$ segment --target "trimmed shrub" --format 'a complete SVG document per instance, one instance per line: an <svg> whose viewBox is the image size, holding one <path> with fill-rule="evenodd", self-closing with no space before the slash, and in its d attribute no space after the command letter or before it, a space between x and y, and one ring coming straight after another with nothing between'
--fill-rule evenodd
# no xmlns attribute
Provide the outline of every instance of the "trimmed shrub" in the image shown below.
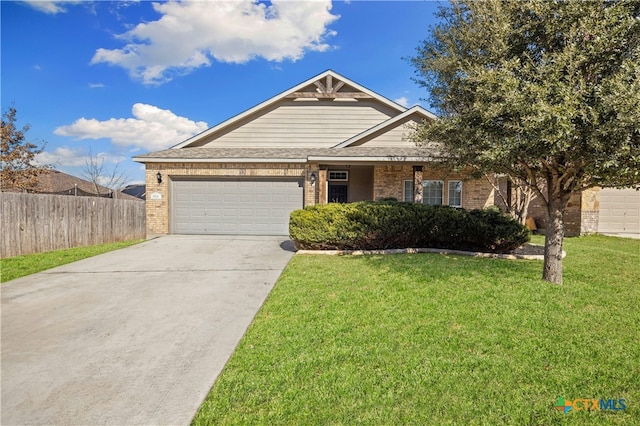
<svg viewBox="0 0 640 426"><path fill-rule="evenodd" d="M502 253L509 252L528 241L530 233L527 228L516 221L504 215L497 209L467 210L445 206L431 206L420 204L390 201L366 202L344 204L334 203L312 206L291 213L289 227L290 236L298 249L320 249L355 250L427 247Z"/></svg>

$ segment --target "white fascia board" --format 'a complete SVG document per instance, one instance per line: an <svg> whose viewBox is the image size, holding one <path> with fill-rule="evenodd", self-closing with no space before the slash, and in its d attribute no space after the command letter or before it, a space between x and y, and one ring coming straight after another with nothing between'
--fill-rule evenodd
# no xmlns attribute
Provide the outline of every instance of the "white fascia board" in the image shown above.
<svg viewBox="0 0 640 426"><path fill-rule="evenodd" d="M369 95L375 99L403 113L407 109L401 105L386 98L331 70L326 71L307 80L267 100L204 131L178 144L171 147L170 149L178 149L186 147L195 142L206 137L251 115L258 111L268 107L289 95L303 88L312 84L316 81L326 77L329 75L360 91Z"/></svg>
<svg viewBox="0 0 640 426"><path fill-rule="evenodd" d="M308 159L304 158L228 158L199 158L195 159L191 158L144 158L134 157L131 159L135 162L146 163L237 163L306 163Z"/></svg>
<svg viewBox="0 0 640 426"><path fill-rule="evenodd" d="M333 148L345 148L367 137L372 134L389 127L393 126L400 121L416 113L424 118L434 120L438 118L435 115L427 110L419 106L415 106L400 114L387 120L344 141L332 147Z"/></svg>
<svg viewBox="0 0 640 426"><path fill-rule="evenodd" d="M337 162L348 162L352 163L361 162L426 162L431 160L427 157L417 156L382 156L360 157L356 156L352 157L346 156L337 157L327 156L308 156L308 161Z"/></svg>

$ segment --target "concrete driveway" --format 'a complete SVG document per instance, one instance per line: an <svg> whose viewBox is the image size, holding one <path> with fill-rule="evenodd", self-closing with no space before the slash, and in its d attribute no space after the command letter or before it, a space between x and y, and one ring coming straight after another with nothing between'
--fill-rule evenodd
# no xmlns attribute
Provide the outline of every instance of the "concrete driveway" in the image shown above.
<svg viewBox="0 0 640 426"><path fill-rule="evenodd" d="M22 424L113 425L156 424L185 425L189 423L293 253L289 242L280 237L165 236L140 244L2 284L2 309L1 424L6 425Z"/></svg>

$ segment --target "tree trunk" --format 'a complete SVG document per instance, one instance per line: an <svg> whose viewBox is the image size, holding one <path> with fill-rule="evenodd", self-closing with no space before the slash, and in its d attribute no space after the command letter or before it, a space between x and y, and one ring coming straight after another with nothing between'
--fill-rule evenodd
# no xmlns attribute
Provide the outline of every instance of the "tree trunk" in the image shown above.
<svg viewBox="0 0 640 426"><path fill-rule="evenodd" d="M570 194L551 194L547 206L547 217L544 259L543 274L542 279L557 284L562 284L563 280L563 270L562 257L564 233L564 211L569 199Z"/></svg>
<svg viewBox="0 0 640 426"><path fill-rule="evenodd" d="M546 233L544 255L543 280L558 284L562 284L563 269L562 260L562 249L564 234L564 221L562 212L556 212L556 214L548 214L548 218L546 226Z"/></svg>

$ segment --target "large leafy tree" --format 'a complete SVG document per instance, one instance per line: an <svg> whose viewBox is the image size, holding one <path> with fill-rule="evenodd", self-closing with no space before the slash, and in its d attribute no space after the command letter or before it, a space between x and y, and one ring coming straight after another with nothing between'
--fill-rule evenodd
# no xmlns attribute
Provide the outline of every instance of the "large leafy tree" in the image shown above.
<svg viewBox="0 0 640 426"><path fill-rule="evenodd" d="M27 141L25 135L29 128L28 124L21 129L16 128L16 108L10 107L2 114L1 125L0 162L1 167L0 174L0 184L2 189L7 189L23 191L31 191L37 184L37 177L43 171L48 169L48 166L38 165L34 158L43 151L44 145L38 145L32 142Z"/></svg>
<svg viewBox="0 0 640 426"><path fill-rule="evenodd" d="M640 182L640 1L569 0L501 1L454 0L450 6L440 8L438 25L431 28L427 39L423 41L410 61L415 68L418 84L426 88L441 119L430 125L419 126L415 135L416 140L440 143L444 161L471 168L478 173L503 173L528 183L546 207L547 222L543 279L562 284L562 247L564 235L564 211L572 194L594 186L629 187Z"/></svg>

